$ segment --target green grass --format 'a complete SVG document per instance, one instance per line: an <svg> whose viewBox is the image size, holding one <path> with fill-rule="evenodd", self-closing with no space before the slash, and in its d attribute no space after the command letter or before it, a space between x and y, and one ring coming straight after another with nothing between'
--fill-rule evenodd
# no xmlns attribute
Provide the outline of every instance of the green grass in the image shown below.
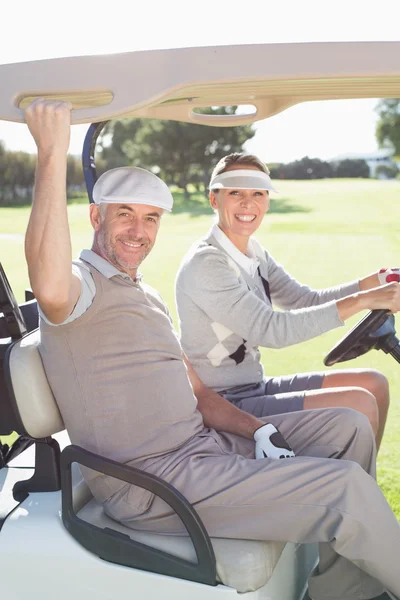
<svg viewBox="0 0 400 600"><path fill-rule="evenodd" d="M257 235L258 239L292 275L314 287L323 287L354 279L385 266L398 266L400 262L400 181L348 180L322 180L318 181L280 181L278 187L281 193L273 199L271 209ZM181 259L191 244L208 230L214 217L199 195L190 199L190 213L186 212L182 197L178 197L177 210L164 218L155 248L145 262L142 269L147 282L155 286L165 298L176 321L173 282ZM400 520L400 368L394 360L380 352L374 351L346 365L353 367L372 367L381 370L389 378L391 390L391 405L387 427L378 462L378 480L388 500ZM13 238L0 236L0 258L19 301L23 299L24 289L29 285L23 250L23 238L29 214L29 208L0 208L0 234L14 234ZM321 369L324 355L344 332L336 330L311 341L284 350L263 350L262 356L266 373L275 375ZM74 254L91 244L91 229L87 218L88 206L77 202L69 206L70 222ZM358 320L354 318L346 324L346 331Z"/></svg>

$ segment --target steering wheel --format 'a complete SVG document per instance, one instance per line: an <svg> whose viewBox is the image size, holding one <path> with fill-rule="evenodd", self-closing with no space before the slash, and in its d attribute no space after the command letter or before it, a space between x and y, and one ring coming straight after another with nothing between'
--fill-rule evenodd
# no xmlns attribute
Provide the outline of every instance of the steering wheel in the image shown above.
<svg viewBox="0 0 400 600"><path fill-rule="evenodd" d="M392 354L397 361L400 353L400 348L398 348L399 341L396 336L394 325L394 316L385 309L371 311L356 324L328 353L323 361L326 366L331 366L336 363L350 360L362 355L374 348L383 350L384 352Z"/></svg>

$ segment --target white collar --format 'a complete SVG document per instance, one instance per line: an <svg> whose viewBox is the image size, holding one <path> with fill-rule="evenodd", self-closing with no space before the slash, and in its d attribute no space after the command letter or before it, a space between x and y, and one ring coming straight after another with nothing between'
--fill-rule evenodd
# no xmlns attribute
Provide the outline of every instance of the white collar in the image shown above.
<svg viewBox="0 0 400 600"><path fill-rule="evenodd" d="M104 276L109 279L114 276L120 276L124 278L131 279L131 277L126 273L117 269L117 268L108 261L93 251L88 249L84 249L79 253L79 258L90 264L94 267ZM137 273L135 282L139 282L142 277L141 273Z"/></svg>
<svg viewBox="0 0 400 600"><path fill-rule="evenodd" d="M247 255L243 254L231 241L221 229L215 223L210 231L220 245L235 262L251 276L254 277L260 264L260 262L253 247L252 241L251 237L248 244Z"/></svg>

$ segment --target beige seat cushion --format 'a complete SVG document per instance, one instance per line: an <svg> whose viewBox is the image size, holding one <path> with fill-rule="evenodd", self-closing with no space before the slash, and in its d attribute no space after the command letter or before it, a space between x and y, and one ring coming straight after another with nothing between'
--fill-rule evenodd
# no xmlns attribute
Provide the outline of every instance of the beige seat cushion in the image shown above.
<svg viewBox="0 0 400 600"><path fill-rule="evenodd" d="M239 592L247 592L256 590L265 585L271 576L285 545L284 543L246 540L211 538L212 543L216 557L217 567L217 577L220 582L235 589ZM153 534L135 530L128 528L109 518L104 512L101 505L93 498L77 513L80 518L101 528L109 528L120 532L137 541L196 563L196 555L190 538L182 536L172 536Z"/></svg>
<svg viewBox="0 0 400 600"><path fill-rule="evenodd" d="M35 330L16 342L11 349L9 359L9 371L16 404L16 409L19 413L23 426L30 437L38 439L47 437L64 429L64 424L53 394L46 377L38 347L40 343L40 330Z"/></svg>

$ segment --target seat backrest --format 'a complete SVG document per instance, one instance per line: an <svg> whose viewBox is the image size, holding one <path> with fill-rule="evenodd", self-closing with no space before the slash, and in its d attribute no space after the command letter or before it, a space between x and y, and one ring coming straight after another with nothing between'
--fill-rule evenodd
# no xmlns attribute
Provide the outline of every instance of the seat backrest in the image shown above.
<svg viewBox="0 0 400 600"><path fill-rule="evenodd" d="M38 307L31 291L26 291L26 302L21 305L18 304L1 263L0 264L0 435L8 435L15 431L21 434L27 433L21 421L18 409L13 399L13 395L8 392L6 381L5 364L5 357L10 347L15 340L19 340L28 332L32 331L38 327Z"/></svg>
<svg viewBox="0 0 400 600"><path fill-rule="evenodd" d="M25 434L34 439L39 439L50 436L65 429L63 421L46 376L38 347L40 343L40 331L36 329L15 342L9 347L4 360L4 369L6 382L8 390L8 400L12 405L13 411L18 416L23 430L17 433Z"/></svg>

